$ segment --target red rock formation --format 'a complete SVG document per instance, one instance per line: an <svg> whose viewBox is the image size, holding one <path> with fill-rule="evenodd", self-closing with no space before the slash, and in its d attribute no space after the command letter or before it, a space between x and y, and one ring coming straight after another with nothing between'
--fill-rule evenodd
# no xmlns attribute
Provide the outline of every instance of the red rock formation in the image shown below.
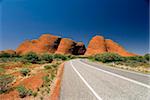
<svg viewBox="0 0 150 100"><path fill-rule="evenodd" d="M130 53L125 50L125 49L115 42L111 40L104 39L104 37L100 36L96 36L92 38L88 46L86 51L85 45L81 42L76 42L72 40L65 38L62 39L56 36L55 36L48 34L43 34L39 39L35 40L27 40L22 43L16 50L16 53L19 54L25 54L29 52L44 53L51 53L62 54L66 54L83 55L85 52L85 55L92 55L99 54L107 52L118 53L119 55L126 56L135 56L135 54Z"/></svg>
<svg viewBox="0 0 150 100"><path fill-rule="evenodd" d="M97 36L93 37L89 43L87 50L85 54L86 55L90 55L99 54L103 53L108 52L116 53L122 56L137 56L135 54L127 52L124 48L115 42L111 40L107 39L105 41L104 37L100 36Z"/></svg>
<svg viewBox="0 0 150 100"><path fill-rule="evenodd" d="M59 44L60 40L60 39L59 37L48 34L46 34L42 35L38 40L30 40L32 41L28 40L24 41L16 50L17 54L25 54L29 52L44 53L54 53L56 50Z"/></svg>
<svg viewBox="0 0 150 100"><path fill-rule="evenodd" d="M87 48L87 50L85 54L86 55L91 55L98 54L106 52L106 48L105 41L104 37L100 36L96 36L91 39Z"/></svg>
<svg viewBox="0 0 150 100"><path fill-rule="evenodd" d="M56 52L54 53L59 54L72 54L73 53L73 49L76 44L74 41L67 38L62 38L64 39L61 39L60 43Z"/></svg>
<svg viewBox="0 0 150 100"><path fill-rule="evenodd" d="M106 45L107 51L108 52L116 53L122 56L134 56L136 55L128 52L121 46L117 43L109 39L106 39L108 40L104 40L106 41Z"/></svg>

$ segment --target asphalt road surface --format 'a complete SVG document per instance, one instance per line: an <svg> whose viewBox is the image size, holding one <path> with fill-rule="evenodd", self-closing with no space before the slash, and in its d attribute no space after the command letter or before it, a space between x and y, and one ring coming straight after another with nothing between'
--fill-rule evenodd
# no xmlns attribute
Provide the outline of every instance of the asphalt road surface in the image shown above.
<svg viewBox="0 0 150 100"><path fill-rule="evenodd" d="M111 68L103 65L92 63L85 60L75 59L77 60L73 60L66 62L64 71L62 83L61 82L60 100L150 100L150 75L141 74L133 72L121 70L115 68Z"/></svg>

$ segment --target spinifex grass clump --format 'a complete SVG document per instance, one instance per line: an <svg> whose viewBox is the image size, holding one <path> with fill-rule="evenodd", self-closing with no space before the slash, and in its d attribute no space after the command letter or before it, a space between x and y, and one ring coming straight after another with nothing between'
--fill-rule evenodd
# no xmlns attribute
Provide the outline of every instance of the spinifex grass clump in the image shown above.
<svg viewBox="0 0 150 100"><path fill-rule="evenodd" d="M14 78L13 76L9 75L1 75L0 78L0 94L5 92L9 90L11 87L11 83L13 82Z"/></svg>
<svg viewBox="0 0 150 100"><path fill-rule="evenodd" d="M27 76L29 74L30 70L28 68L24 68L20 70L20 71L23 76Z"/></svg>

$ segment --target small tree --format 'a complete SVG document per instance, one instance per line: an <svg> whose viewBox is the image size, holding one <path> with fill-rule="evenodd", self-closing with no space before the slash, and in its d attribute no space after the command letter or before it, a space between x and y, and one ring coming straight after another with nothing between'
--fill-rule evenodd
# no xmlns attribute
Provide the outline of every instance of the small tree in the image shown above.
<svg viewBox="0 0 150 100"><path fill-rule="evenodd" d="M150 61L150 54L145 54L144 57L147 61Z"/></svg>

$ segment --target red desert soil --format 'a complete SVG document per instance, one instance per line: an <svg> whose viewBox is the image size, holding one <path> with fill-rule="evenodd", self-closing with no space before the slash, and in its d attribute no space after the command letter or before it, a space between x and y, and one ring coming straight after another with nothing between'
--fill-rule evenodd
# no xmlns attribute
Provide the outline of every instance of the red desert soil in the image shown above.
<svg viewBox="0 0 150 100"><path fill-rule="evenodd" d="M43 83L43 79L42 79L44 75L45 77L46 73L42 72L40 72L35 75L25 79L19 83L17 84L18 83L14 84L17 86L18 85L22 85L26 87L28 89L32 89L30 90L36 91L38 87L39 88Z"/></svg>

